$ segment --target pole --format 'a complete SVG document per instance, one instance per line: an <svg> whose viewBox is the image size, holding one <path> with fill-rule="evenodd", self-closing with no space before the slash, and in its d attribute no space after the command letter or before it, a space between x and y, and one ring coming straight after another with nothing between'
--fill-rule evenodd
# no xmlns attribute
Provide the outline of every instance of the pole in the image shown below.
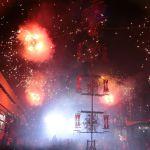
<svg viewBox="0 0 150 150"><path fill-rule="evenodd" d="M91 89L91 93L92 91L91 96L91 147L93 150L93 108L94 110L93 106L94 98L93 100L94 96L93 98L94 90L94 83L92 78Z"/></svg>
<svg viewBox="0 0 150 150"><path fill-rule="evenodd" d="M79 131L81 130L76 130L80 133L90 133L90 140L87 140L87 148L85 149L90 150L96 150L96 141L92 138L94 137L94 133L103 133L106 131L101 132L97 132L95 128L94 129L94 124L98 124L95 121L96 118L95 118L94 114L102 114L105 112L98 111L94 111L94 96L99 96L99 97L103 96L108 95L107 93L99 94L100 93L95 93L95 89L97 88L97 83L95 86L95 82L94 78L97 77L95 78L99 77L97 78L101 77L97 75L92 75L92 77L90 81L91 82L88 82L87 88L88 92L82 93L81 91L81 95L86 95L91 96L91 104L90 108L92 109L89 110L81 111L81 113L85 113L88 114L89 118L88 116L87 120L88 118L88 122L86 122L88 131L84 132Z"/></svg>

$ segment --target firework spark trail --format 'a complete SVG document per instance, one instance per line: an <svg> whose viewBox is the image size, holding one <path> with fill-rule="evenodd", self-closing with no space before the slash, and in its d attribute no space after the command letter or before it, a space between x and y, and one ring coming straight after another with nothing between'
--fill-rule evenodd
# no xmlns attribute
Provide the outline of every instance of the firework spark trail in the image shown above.
<svg viewBox="0 0 150 150"><path fill-rule="evenodd" d="M30 61L37 62L44 62L50 60L48 59L52 59L55 51L54 50L54 45L51 38L49 37L47 32L45 28L42 27L38 24L34 22L30 22L32 23L28 23L20 27L19 31L18 32L18 39L20 40L24 47L23 54L22 53L23 58L24 58Z"/></svg>

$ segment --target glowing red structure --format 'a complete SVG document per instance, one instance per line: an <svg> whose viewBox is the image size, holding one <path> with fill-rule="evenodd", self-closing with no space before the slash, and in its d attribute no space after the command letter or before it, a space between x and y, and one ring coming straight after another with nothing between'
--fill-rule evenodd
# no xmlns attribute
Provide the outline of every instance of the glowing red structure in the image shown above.
<svg viewBox="0 0 150 150"><path fill-rule="evenodd" d="M80 113L76 113L75 116L75 128L80 128Z"/></svg>
<svg viewBox="0 0 150 150"><path fill-rule="evenodd" d="M0 142L3 146L3 144L7 145L9 142L10 146L15 140L17 136L17 128L21 126L21 123L25 123L25 111L21 102L17 97L7 81L3 74L0 71ZM11 142L10 140L11 138Z"/></svg>

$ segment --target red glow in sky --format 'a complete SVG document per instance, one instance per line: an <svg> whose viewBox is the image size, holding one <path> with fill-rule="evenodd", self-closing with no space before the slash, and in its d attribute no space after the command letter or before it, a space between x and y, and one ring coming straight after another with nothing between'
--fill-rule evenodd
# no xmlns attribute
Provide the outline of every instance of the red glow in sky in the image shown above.
<svg viewBox="0 0 150 150"><path fill-rule="evenodd" d="M30 61L37 62L41 62L48 61L48 60L53 58L54 52L54 45L51 38L49 37L47 32L45 28L41 27L39 24L35 23L31 22L33 23L28 23L20 27L19 31L18 32L18 39L22 42L24 47L22 56L26 59Z"/></svg>

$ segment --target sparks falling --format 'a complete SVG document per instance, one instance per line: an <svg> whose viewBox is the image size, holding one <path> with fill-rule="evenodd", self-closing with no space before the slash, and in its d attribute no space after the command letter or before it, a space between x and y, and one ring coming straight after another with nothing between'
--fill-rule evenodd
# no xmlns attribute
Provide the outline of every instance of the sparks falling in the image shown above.
<svg viewBox="0 0 150 150"><path fill-rule="evenodd" d="M54 50L54 45L51 38L49 37L47 32L45 28L41 27L38 23L29 23L22 26L21 26L18 32L18 39L20 40L24 47L22 55L24 59L35 62L44 62L50 60L48 59L52 59L55 51Z"/></svg>

